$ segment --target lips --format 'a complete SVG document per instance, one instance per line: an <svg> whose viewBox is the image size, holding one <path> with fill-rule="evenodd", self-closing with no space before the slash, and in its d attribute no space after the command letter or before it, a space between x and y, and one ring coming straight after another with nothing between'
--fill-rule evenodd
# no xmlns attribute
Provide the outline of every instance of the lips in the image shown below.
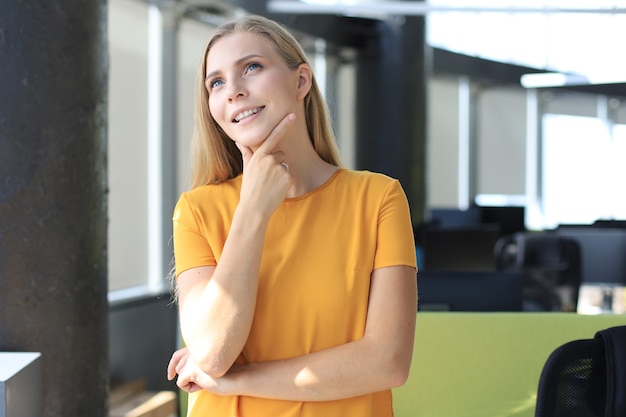
<svg viewBox="0 0 626 417"><path fill-rule="evenodd" d="M232 119L233 122L238 123L242 120L253 115L258 113L259 112L264 109L264 106L262 106L255 108L246 110L239 113Z"/></svg>

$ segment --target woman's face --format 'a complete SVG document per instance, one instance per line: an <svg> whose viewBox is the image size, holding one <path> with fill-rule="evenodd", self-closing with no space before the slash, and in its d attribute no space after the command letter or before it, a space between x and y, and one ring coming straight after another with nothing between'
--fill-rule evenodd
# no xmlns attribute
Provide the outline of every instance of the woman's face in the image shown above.
<svg viewBox="0 0 626 417"><path fill-rule="evenodd" d="M236 32L219 39L207 54L206 61L205 85L209 94L209 108L212 116L228 136L236 142L254 149L262 143L276 125L289 113L295 111L298 94L298 71L289 69L276 51L272 43L260 35L246 32Z"/></svg>

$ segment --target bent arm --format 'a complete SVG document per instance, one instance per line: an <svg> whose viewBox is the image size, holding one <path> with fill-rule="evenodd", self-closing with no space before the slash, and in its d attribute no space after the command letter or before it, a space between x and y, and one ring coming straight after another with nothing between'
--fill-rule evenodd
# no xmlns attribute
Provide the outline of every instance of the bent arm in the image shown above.
<svg viewBox="0 0 626 417"><path fill-rule="evenodd" d="M193 268L183 272L178 276L179 308L181 332L192 357L202 371L213 377L220 377L228 370L242 350L249 333L254 313L258 281L258 275L267 220L239 206L236 210L229 235L226 241L219 264L215 266Z"/></svg>
<svg viewBox="0 0 626 417"><path fill-rule="evenodd" d="M407 380L412 356L417 305L417 295L415 269L407 266L392 266L373 271L365 334L362 339L343 345L317 352L285 360L256 363L235 367L223 377L218 379L206 378L200 374L191 378L202 387L223 395L242 395L275 399L303 401L322 401L347 398L380 391L401 385ZM179 380L179 385L186 382Z"/></svg>
<svg viewBox="0 0 626 417"><path fill-rule="evenodd" d="M250 332L256 304L259 272L265 236L270 217L284 199L293 179L281 164L284 154L274 150L295 118L293 114L288 114L275 127L255 152L244 146L237 145L242 153L244 175L240 193L240 197L218 265L214 267L198 267L182 272L177 279L179 294L181 331L192 358L202 371L214 378L224 375L232 365L242 350Z"/></svg>

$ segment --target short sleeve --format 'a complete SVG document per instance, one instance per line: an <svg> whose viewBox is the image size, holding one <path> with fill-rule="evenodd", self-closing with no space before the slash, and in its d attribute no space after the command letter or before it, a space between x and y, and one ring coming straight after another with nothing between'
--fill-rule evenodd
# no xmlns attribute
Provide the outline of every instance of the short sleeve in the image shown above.
<svg viewBox="0 0 626 417"><path fill-rule="evenodd" d="M374 268L379 268L389 266L404 265L416 268L416 258L415 243L408 201L405 193L398 180L393 180L388 187L382 202L379 213L378 222L377 244L374 262Z"/></svg>
<svg viewBox="0 0 626 417"><path fill-rule="evenodd" d="M186 194L182 194L175 207L173 215L173 239L176 276L186 270L194 267L216 265L215 257L211 248L206 238L203 234L192 205L188 199Z"/></svg>

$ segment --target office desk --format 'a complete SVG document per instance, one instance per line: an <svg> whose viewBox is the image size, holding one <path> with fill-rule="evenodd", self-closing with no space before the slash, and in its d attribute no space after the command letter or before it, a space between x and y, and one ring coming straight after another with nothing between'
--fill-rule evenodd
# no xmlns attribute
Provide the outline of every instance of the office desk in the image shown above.
<svg viewBox="0 0 626 417"><path fill-rule="evenodd" d="M395 417L533 417L539 376L549 354L557 347L570 340L592 338L597 330L620 325L626 325L626 315L580 315L572 313L475 313L419 312L417 316L416 334L412 366L408 382L403 386L393 390Z"/></svg>

